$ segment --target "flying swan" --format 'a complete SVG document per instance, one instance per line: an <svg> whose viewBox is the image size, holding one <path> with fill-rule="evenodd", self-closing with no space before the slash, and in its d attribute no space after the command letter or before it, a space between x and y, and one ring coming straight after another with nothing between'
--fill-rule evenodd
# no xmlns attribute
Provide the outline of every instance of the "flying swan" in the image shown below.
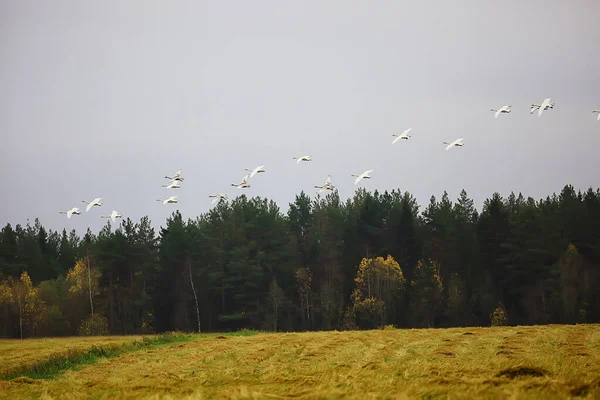
<svg viewBox="0 0 600 400"><path fill-rule="evenodd" d="M180 188L181 187L178 182L177 180L172 180L170 184L168 185L162 185L162 187L174 189Z"/></svg>
<svg viewBox="0 0 600 400"><path fill-rule="evenodd" d="M246 175L242 178L242 182L238 184L233 184L232 182L231 186L233 186L239 189L245 188L249 188L251 186L247 183L250 175Z"/></svg>
<svg viewBox="0 0 600 400"><path fill-rule="evenodd" d="M264 164L253 169L245 168L245 171L250 171L249 178L255 177L254 176L258 173L262 173L267 172L262 168L264 168Z"/></svg>
<svg viewBox="0 0 600 400"><path fill-rule="evenodd" d="M86 207L86 212L87 212L94 206L102 206L102 198L96 198L90 202L86 201L87 200L82 200L83 203L87 203L88 204Z"/></svg>
<svg viewBox="0 0 600 400"><path fill-rule="evenodd" d="M312 161L312 160L310 156L304 156L300 157L293 157L293 159L296 159L298 164L302 161L307 161L305 162Z"/></svg>
<svg viewBox="0 0 600 400"><path fill-rule="evenodd" d="M211 203L212 204L222 199L225 200L227 200L227 194L225 193L218 193L215 195L209 195L208 197L213 199Z"/></svg>
<svg viewBox="0 0 600 400"><path fill-rule="evenodd" d="M316 185L313 187L321 189L317 192L319 193L323 193L321 192L328 190L332 191L336 188L335 187L331 182L331 175L327 175L329 176L326 179L325 184L320 186Z"/></svg>
<svg viewBox="0 0 600 400"><path fill-rule="evenodd" d="M531 115L536 110L538 110L538 117L542 116L543 111L549 109L553 109L555 104L556 103L551 103L551 98L546 98L541 105L536 104L532 104L531 106L530 113Z"/></svg>
<svg viewBox="0 0 600 400"><path fill-rule="evenodd" d="M412 136L407 134L412 130L412 127L407 129L401 134L400 135L394 134L391 135L397 137L393 140L392 144L394 144L401 139L405 139L407 140Z"/></svg>
<svg viewBox="0 0 600 400"><path fill-rule="evenodd" d="M368 170L359 175L352 174L351 176L357 177L354 183L355 185L359 183L362 179L369 179L372 177L368 175L374 170Z"/></svg>
<svg viewBox="0 0 600 400"><path fill-rule="evenodd" d="M166 176L164 177L173 180L179 181L183 181L184 179L181 174L183 172L180 170L179 169L173 177Z"/></svg>
<svg viewBox="0 0 600 400"><path fill-rule="evenodd" d="M442 143L449 145L446 147L446 151L455 146L456 146L460 147L464 145L463 140L464 142L464 138L459 138L452 142L444 142Z"/></svg>
<svg viewBox="0 0 600 400"><path fill-rule="evenodd" d="M114 224L116 222L116 218L122 218L122 215L115 210L112 210L110 216L101 216L101 218L110 218Z"/></svg>
<svg viewBox="0 0 600 400"><path fill-rule="evenodd" d="M505 105L499 109L490 109L490 111L495 111L495 118L499 118L497 117L502 113L510 113L511 111L511 105Z"/></svg>
<svg viewBox="0 0 600 400"><path fill-rule="evenodd" d="M164 204L172 203L176 203L178 202L177 199L178 196L172 196L165 200L159 199L156 200L163 203Z"/></svg>
<svg viewBox="0 0 600 400"><path fill-rule="evenodd" d="M66 214L68 219L70 219L73 214L78 215L82 214L81 213L79 209L80 208L73 207L73 208L67 211L60 211L59 214Z"/></svg>

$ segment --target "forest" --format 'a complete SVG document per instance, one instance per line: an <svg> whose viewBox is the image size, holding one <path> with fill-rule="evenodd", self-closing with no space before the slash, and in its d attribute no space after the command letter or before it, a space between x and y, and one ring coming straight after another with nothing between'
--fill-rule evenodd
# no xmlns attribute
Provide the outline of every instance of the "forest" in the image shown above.
<svg viewBox="0 0 600 400"><path fill-rule="evenodd" d="M391 325L401 328L600 322L600 188L581 192L568 185L560 192L539 200L512 193L506 198L495 192L478 212L465 190L453 201L445 191L439 199L433 196L422 210L410 192L357 190L352 198L342 202L337 192L312 199L302 191L284 214L273 200L242 195L230 201L221 200L208 212L187 221L176 210L156 232L147 216L136 222L126 218L116 227L109 222L96 234L46 230L37 218L33 225L5 225L0 232L0 337L13 338L56 336L155 333L169 331L223 332L244 329L283 331L373 329Z"/></svg>

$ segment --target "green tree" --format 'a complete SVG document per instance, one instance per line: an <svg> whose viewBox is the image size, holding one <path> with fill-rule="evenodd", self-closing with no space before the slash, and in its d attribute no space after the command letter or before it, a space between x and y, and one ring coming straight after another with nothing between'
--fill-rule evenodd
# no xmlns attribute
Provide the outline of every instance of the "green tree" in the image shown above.
<svg viewBox="0 0 600 400"><path fill-rule="evenodd" d="M411 285L410 302L414 325L421 327L432 327L436 326L436 321L443 310L443 287L439 272L439 267L435 262L431 260L427 262L418 262Z"/></svg>

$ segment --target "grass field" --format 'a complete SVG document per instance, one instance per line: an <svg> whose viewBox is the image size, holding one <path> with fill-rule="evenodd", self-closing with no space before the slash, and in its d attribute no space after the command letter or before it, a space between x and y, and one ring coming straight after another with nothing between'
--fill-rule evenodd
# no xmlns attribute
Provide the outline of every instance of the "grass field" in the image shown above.
<svg viewBox="0 0 600 400"><path fill-rule="evenodd" d="M550 325L486 328L425 329L302 333L255 334L251 332L226 335L173 335L171 339L131 337L116 337L10 340L0 340L0 398L80 399L148 398L161 399L212 399L345 398L368 399L405 398L534 398L541 399L564 398L600 398L600 325ZM93 345L96 349L111 348L120 350L106 353L86 353ZM84 353L88 355L79 361L65 362L65 357Z"/></svg>

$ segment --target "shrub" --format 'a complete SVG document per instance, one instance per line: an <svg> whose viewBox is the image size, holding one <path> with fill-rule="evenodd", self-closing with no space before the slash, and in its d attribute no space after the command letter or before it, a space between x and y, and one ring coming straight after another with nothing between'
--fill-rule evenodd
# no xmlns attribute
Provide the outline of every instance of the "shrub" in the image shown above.
<svg viewBox="0 0 600 400"><path fill-rule="evenodd" d="M85 319L82 321L78 330L78 334L82 336L100 336L109 334L108 325L107 319L99 314L95 314L90 317Z"/></svg>
<svg viewBox="0 0 600 400"><path fill-rule="evenodd" d="M508 319L507 314L502 304L499 304L499 305L493 312L490 316L491 324L491 326L504 326L508 325Z"/></svg>

